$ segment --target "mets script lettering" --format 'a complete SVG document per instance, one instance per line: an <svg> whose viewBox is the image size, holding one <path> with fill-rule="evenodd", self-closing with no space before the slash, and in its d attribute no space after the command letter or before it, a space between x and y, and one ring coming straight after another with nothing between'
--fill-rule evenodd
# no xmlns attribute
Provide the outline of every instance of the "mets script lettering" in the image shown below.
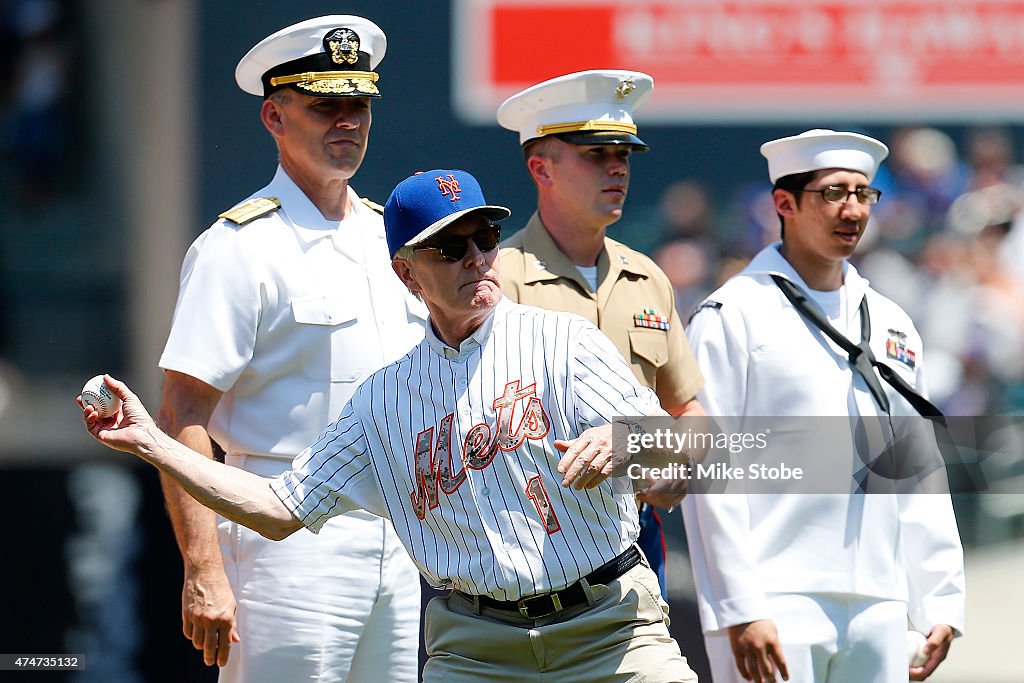
<svg viewBox="0 0 1024 683"><path fill-rule="evenodd" d="M434 427L421 431L415 440L415 490L410 493L412 506L418 518L423 520L427 510L437 507L439 500L439 489L447 495L454 493L467 479L467 468L481 470L489 466L499 451L511 452L520 447L526 439L538 440L546 437L551 424L536 393L536 383L520 389L520 379L506 384L503 394L494 401L493 407L496 411L496 424L494 428L485 423L476 424L467 432L462 447L462 467L453 474L453 458L451 448L451 435L454 413L446 415L438 424L436 442L434 438ZM518 405L522 406L522 418L516 419Z"/></svg>

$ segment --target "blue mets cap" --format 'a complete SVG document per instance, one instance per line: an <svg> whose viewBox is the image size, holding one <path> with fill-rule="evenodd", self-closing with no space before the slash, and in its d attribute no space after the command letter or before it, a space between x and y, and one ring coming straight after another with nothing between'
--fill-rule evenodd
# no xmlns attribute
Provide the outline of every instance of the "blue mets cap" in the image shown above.
<svg viewBox="0 0 1024 683"><path fill-rule="evenodd" d="M484 214L491 220L501 221L512 213L505 207L487 204L478 181L466 171L454 169L436 169L414 174L397 185L386 202L384 210L384 219L387 243L392 258L401 246L412 246L423 242L463 216L476 212Z"/></svg>

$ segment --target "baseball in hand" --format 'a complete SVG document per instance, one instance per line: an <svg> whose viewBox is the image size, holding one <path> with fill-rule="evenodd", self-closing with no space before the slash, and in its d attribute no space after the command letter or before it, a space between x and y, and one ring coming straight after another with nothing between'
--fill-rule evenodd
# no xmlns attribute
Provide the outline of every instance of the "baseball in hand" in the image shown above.
<svg viewBox="0 0 1024 683"><path fill-rule="evenodd" d="M922 667L927 660L927 656L923 655L923 649L926 643L926 637L918 631L907 631L907 653L910 667Z"/></svg>
<svg viewBox="0 0 1024 683"><path fill-rule="evenodd" d="M121 404L121 399L113 394L103 381L103 375L97 375L89 380L84 386L81 393L82 404L93 406L101 418L107 418L117 414Z"/></svg>

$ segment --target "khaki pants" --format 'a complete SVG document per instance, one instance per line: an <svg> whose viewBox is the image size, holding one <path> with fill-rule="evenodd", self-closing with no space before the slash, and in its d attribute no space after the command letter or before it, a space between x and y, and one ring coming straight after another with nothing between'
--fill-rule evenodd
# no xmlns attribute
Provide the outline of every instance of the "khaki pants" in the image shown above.
<svg viewBox="0 0 1024 683"><path fill-rule="evenodd" d="M425 642L429 659L423 671L423 683L550 681L554 683L597 683L601 682L682 683L698 680L668 632L668 606L661 598L656 575L642 563L608 585L591 586L593 602L536 621L516 614L482 607L457 592L430 601L425 613Z"/></svg>

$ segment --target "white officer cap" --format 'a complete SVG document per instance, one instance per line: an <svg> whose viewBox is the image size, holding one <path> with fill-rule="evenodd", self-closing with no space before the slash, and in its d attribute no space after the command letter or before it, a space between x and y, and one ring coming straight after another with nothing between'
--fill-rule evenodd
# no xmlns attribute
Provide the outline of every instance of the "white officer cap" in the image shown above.
<svg viewBox="0 0 1024 683"><path fill-rule="evenodd" d="M502 127L519 132L521 144L545 135L558 135L561 139L574 144L632 144L646 151L647 145L636 135L637 129L632 117L633 110L638 107L652 94L653 78L645 73L623 70L589 70L557 77L528 88L508 98L497 110L497 120Z"/></svg>
<svg viewBox="0 0 1024 683"><path fill-rule="evenodd" d="M759 149L768 162L769 177L773 183L785 176L810 171L834 168L860 172L867 176L869 183L874 177L880 164L888 156L888 148L881 142L865 135L849 132L838 132L826 129L812 129L798 135L766 142Z"/></svg>
<svg viewBox="0 0 1024 683"><path fill-rule="evenodd" d="M280 30L257 43L238 63L235 74L238 85L244 92L265 97L284 87L291 87L305 94L324 97L345 96L380 97L376 84L379 75L373 71L383 58L386 50L386 38L382 30L370 20L350 15L330 15L306 20Z"/></svg>

